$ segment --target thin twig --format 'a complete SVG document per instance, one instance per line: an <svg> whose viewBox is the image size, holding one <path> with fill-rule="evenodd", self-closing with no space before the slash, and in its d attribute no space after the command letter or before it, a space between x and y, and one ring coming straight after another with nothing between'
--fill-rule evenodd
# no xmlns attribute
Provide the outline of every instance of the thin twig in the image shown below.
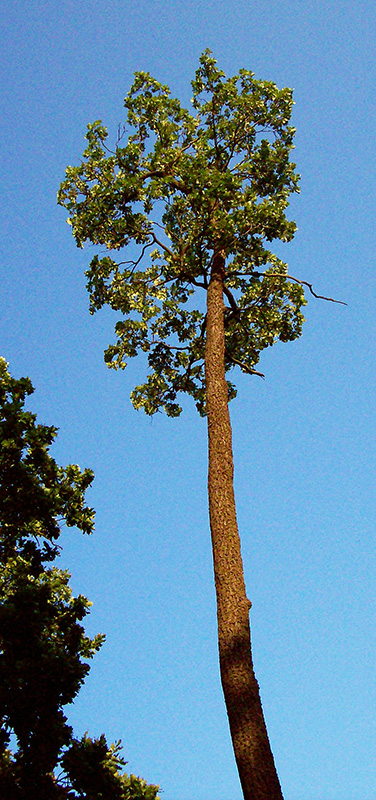
<svg viewBox="0 0 376 800"><path fill-rule="evenodd" d="M282 273L267 274L252 270L247 272L233 271L229 272L225 278L240 277L240 278L250 276L256 278L264 278L268 279L277 278L286 278L294 281L301 285L304 285L308 287L311 293L315 298L324 300L347 306L347 303L330 297L320 295L315 292L311 283L298 279L290 274Z"/></svg>
<svg viewBox="0 0 376 800"><path fill-rule="evenodd" d="M284 277L290 280L292 280L300 284L300 285L304 285L308 287L311 293L315 298L324 300L339 304L342 304L348 306L346 302L334 299L330 297L320 295L316 293L313 289L312 284L306 281L298 279L291 275L282 273L280 274L275 273L270 275L264 275L263 277L269 278L280 277Z"/></svg>
<svg viewBox="0 0 376 800"><path fill-rule="evenodd" d="M131 274L133 274L134 270L138 265L141 261L147 248L152 246L154 242L147 242L142 249L142 250L141 254L137 260L130 260L126 261L118 262L117 266L131 264L133 265L133 269L131 270Z"/></svg>

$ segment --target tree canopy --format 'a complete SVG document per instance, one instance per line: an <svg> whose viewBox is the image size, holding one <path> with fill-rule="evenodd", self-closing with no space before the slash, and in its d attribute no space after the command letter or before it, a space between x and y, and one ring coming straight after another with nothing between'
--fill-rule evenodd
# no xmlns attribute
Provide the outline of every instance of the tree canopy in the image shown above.
<svg viewBox="0 0 376 800"><path fill-rule="evenodd" d="M74 700L89 671L88 662L103 643L104 636L100 634L90 639L81 624L91 604L84 595L73 596L69 583L70 573L51 564L61 551L59 540L62 523L90 534L94 528L94 511L85 504L85 492L93 480L93 472L74 465L59 467L48 451L58 431L54 427L37 424L36 415L25 409L25 403L33 388L29 378L13 379L4 359L0 358L0 716L0 795L3 800L70 800L139 800L155 800L157 788L135 777L122 774L123 760L120 755L120 745L108 746L104 735L93 741L87 734L80 740L75 739L63 708Z"/></svg>
<svg viewBox="0 0 376 800"><path fill-rule="evenodd" d="M268 247L273 240L291 241L297 226L285 216L290 194L298 191L298 176L290 159L295 130L290 124L293 103L291 90L255 78L253 73L244 69L227 80L208 49L202 55L193 83L192 112L185 109L169 90L146 72L138 72L124 103L127 113L127 125L120 130L114 151L106 145L108 134L100 120L88 125L84 159L78 167L68 167L58 195L58 202L66 207L78 247L87 241L106 248L112 254L93 258L87 273L91 313L107 304L122 315L115 327L117 340L106 349L105 360L110 367L121 368L140 351L148 355L149 372L145 383L136 387L131 396L133 404L151 414L162 408L170 415L177 416L181 410L177 397L180 392L191 394L201 415L206 413L204 363L206 316L201 293L208 289L214 252L222 252L225 263L224 290L225 301L225 371L230 374L236 365L245 373L255 374L261 351L278 340L289 341L300 336L303 318L301 308L305 301L301 281L288 275L286 264ZM127 260L119 260L114 256L125 247L130 248ZM236 387L228 375L229 400L236 395Z"/></svg>

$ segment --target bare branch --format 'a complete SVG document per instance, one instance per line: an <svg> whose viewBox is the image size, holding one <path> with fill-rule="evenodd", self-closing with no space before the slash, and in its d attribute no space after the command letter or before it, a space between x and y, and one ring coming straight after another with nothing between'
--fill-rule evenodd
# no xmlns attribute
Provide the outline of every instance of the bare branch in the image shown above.
<svg viewBox="0 0 376 800"><path fill-rule="evenodd" d="M187 347L183 347L173 346L161 340L158 342L154 342L153 345L164 344L162 345L170 350L181 351L187 352L188 348L188 345Z"/></svg>
<svg viewBox="0 0 376 800"><path fill-rule="evenodd" d="M254 374L262 378L262 379L266 379L264 374L260 372L255 370L239 360L234 357L229 353L227 349L226 348L225 353L228 359L233 363L241 367L241 369L245 372L249 374Z"/></svg>
<svg viewBox="0 0 376 800"><path fill-rule="evenodd" d="M153 220L150 220L151 224L152 224L158 227L163 231L165 231L165 226L164 226L157 222Z"/></svg>
<svg viewBox="0 0 376 800"><path fill-rule="evenodd" d="M191 276L184 272L182 272L176 277L180 279L184 278L188 284L192 283L194 285L201 288L207 289L207 286L203 283L200 282L195 278Z"/></svg>
<svg viewBox="0 0 376 800"><path fill-rule="evenodd" d="M154 242L147 242L142 249L141 254L137 260L131 260L118 262L117 266L131 264L133 265L133 269L130 271L133 273L135 268L136 268L141 261L147 248L151 247L153 243Z"/></svg>
<svg viewBox="0 0 376 800"><path fill-rule="evenodd" d="M153 230L151 233L151 234L153 238L153 241L159 246L166 252L168 252L172 257L173 255L173 254L172 250L162 243L156 236Z"/></svg>
<svg viewBox="0 0 376 800"><path fill-rule="evenodd" d="M320 299L347 306L348 305L346 302L334 299L330 297L320 295L316 293L313 289L312 284L306 281L298 279L291 275L283 273L279 274L275 273L270 275L263 275L268 279L276 277L283 277L292 280L301 285L304 285L308 287L311 293L315 298Z"/></svg>
<svg viewBox="0 0 376 800"><path fill-rule="evenodd" d="M118 125L117 139L116 142L116 146L117 148L120 142L123 138L126 132L126 127L120 123Z"/></svg>
<svg viewBox="0 0 376 800"><path fill-rule="evenodd" d="M299 284L307 286L312 295L316 298L347 306L347 303L330 297L320 295L315 292L311 283L298 279L290 274L282 273L267 274L252 270L248 271L249 272L231 271L226 276L227 278L236 277L242 277L251 276L257 278L265 278L269 279L278 278L285 278L294 281Z"/></svg>
<svg viewBox="0 0 376 800"><path fill-rule="evenodd" d="M223 286L224 295L225 294L230 303L232 311L233 311L235 316L240 314L240 310L231 292L225 284Z"/></svg>

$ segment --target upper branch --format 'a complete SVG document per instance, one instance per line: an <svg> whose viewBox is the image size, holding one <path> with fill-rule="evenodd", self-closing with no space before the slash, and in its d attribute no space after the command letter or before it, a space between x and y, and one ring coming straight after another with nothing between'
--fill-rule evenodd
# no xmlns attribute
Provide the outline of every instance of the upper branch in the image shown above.
<svg viewBox="0 0 376 800"><path fill-rule="evenodd" d="M228 287L224 284L223 285L223 291L230 303L231 308L234 313L234 315L239 316L240 314L240 310L231 292Z"/></svg>
<svg viewBox="0 0 376 800"><path fill-rule="evenodd" d="M312 284L306 281L298 279L291 275L282 273L280 274L275 273L270 275L264 276L268 278L281 277L287 278L288 280L292 280L301 285L308 286L309 290L314 297L318 299L322 299L339 304L347 305L347 303L343 301L337 300L333 298L317 294L313 289Z"/></svg>
<svg viewBox="0 0 376 800"><path fill-rule="evenodd" d="M151 247L153 243L154 242L147 242L143 247L140 255L137 260L131 260L118 262L118 266L123 265L131 264L133 267L131 271L131 273L133 273L135 269L141 261L147 248Z"/></svg>
<svg viewBox="0 0 376 800"><path fill-rule="evenodd" d="M268 274L252 270L244 272L238 271L232 271L227 274L227 277L242 277L251 276L255 278L267 278L268 280L276 278L284 278L293 281L299 284L307 286L312 295L317 299L321 299L339 304L347 305L346 301L341 301L333 298L317 294L313 289L312 284L306 281L297 278L289 274L283 273L278 273Z"/></svg>
<svg viewBox="0 0 376 800"><path fill-rule="evenodd" d="M249 374L254 374L264 379L265 377L266 376L262 373L253 369L243 362L237 359L229 353L227 349L226 348L225 353L227 358L233 363L240 366L242 370Z"/></svg>
<svg viewBox="0 0 376 800"><path fill-rule="evenodd" d="M159 246L166 252L170 254L169 255L173 256L174 255L171 249L166 246L168 245L163 244L156 236L154 232L155 231L151 231L151 236L153 237L153 241Z"/></svg>

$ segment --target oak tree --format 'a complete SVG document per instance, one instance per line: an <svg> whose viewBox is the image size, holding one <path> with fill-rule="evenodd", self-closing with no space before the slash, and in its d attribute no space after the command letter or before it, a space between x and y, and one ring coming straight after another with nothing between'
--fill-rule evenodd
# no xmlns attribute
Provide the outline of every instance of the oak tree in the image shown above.
<svg viewBox="0 0 376 800"><path fill-rule="evenodd" d="M269 743L251 652L249 613L251 604L246 595L234 497L231 429L228 402L237 395L232 375L236 369L250 375L261 375L257 368L261 351L278 341L287 342L299 337L302 328L303 282L288 275L287 265L269 248L273 240L289 242L297 226L285 216L290 194L298 191L298 177L290 158L295 131L290 122L293 103L291 90L257 78L245 69L227 79L208 49L202 54L193 82L192 110L188 110L147 72L138 72L124 102L128 117L113 150L107 147L107 130L99 120L87 126L87 145L80 165L68 168L57 199L67 210L77 246L89 241L108 250L94 256L86 273L92 314L106 304L120 314L115 326L116 340L106 349L105 360L109 367L124 368L129 358L146 353L149 367L145 382L135 387L130 396L135 407L151 415L162 409L170 416L180 415L179 393L192 396L201 415L207 416L209 448L209 505L218 617L218 635L221 678L237 766L245 800L281 800L282 794Z"/></svg>

